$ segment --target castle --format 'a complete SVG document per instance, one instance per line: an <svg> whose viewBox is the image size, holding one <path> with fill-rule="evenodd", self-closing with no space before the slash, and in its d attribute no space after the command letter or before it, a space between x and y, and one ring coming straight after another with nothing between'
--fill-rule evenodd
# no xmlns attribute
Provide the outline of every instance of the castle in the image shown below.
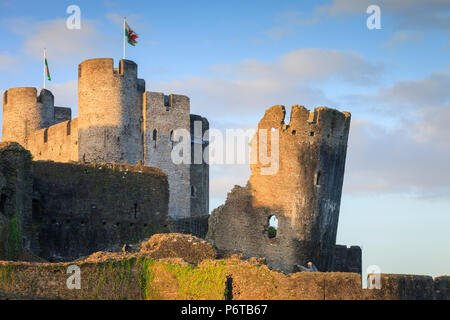
<svg viewBox="0 0 450 320"><path fill-rule="evenodd" d="M71 119L71 109L55 106L53 94L44 88L38 96L36 88L13 88L5 91L3 98L3 141L15 141L25 148L19 161L14 150L20 150L17 146L5 145L3 154L12 154L13 161L3 161L3 175L12 187L0 189L4 204L12 203L4 225L9 226L14 217L21 222L23 245L37 255L52 261L67 260L125 243L137 241L157 232L177 231L209 237L221 253L239 252L247 256L266 257L269 266L291 273L312 260L321 271L334 270L361 272L361 251L359 247L336 246L336 235L351 114L327 108L317 108L313 113L300 106L293 106L289 125L284 123L285 109L281 106L272 106L258 125L258 130L279 131L279 171L270 175L261 174L265 167L260 158L251 166L252 174L246 188L236 187L229 196L225 205L214 210L208 224L209 202L209 166L203 159L208 158L208 121L203 117L190 114L190 101L186 96L145 91L145 81L138 78L136 62L120 60L118 68L114 68L113 59L90 59L78 65L78 118ZM179 128L190 133L190 163L176 164L171 157L175 146L180 142L173 133ZM270 237L268 230L270 217L278 218L277 237ZM254 136L252 154L259 154L260 139ZM10 174L11 167L23 173L20 177ZM198 150L204 156L201 161L193 161ZM4 249L4 256L14 256L14 250ZM178 224L171 228L165 218L170 218ZM28 150L35 161L26 160ZM271 144L272 132L268 137L267 146Z"/></svg>
<svg viewBox="0 0 450 320"><path fill-rule="evenodd" d="M3 141L15 141L30 151L35 160L49 160L57 162L110 163L125 163L129 165L143 164L161 169L168 175L169 193L168 215L175 220L209 214L209 166L206 162L174 164L171 158L172 149L179 141L174 138L174 130L184 129L191 133L191 150L200 148L206 153L208 141L206 132L210 128L207 119L200 116L190 114L190 101L188 97L174 94L166 95L162 93L145 91L145 81L138 78L137 64L129 60L120 60L118 68L114 68L113 58L84 60L78 67L78 118L71 119L71 108L54 106L54 95L48 90L43 89L38 96L36 88L26 87L8 89L3 96ZM192 159L195 152L191 152Z"/></svg>
<svg viewBox="0 0 450 320"><path fill-rule="evenodd" d="M137 66L133 61L121 60L118 68L114 68L112 59L95 59L82 62L78 70L79 117L71 120L71 109L55 106L52 92L43 89L38 96L36 88L11 88L3 96L3 140L0 144L0 261L0 282L0 298L83 299L87 298L130 299L187 299L449 299L450 278L409 275L371 274L369 288L379 278L381 290L361 289L362 254L360 246L335 245L351 114L323 107L310 111L301 106L293 106L289 123L285 123L285 108L279 105L269 108L257 126L266 133L266 139L257 133L252 140L251 177L245 187L236 186L228 195L226 202L208 215L209 187L209 165L203 161L193 161L197 150L207 157L209 123L204 117L190 114L189 97L145 91L145 81L137 78ZM191 163L174 164L170 156L179 141L174 134L175 129L184 129L191 134L190 149ZM184 235L157 235L149 239L151 250L137 260L135 252L127 253L125 244L136 243L158 233L175 232L205 236L210 243ZM77 264L87 275L80 290L66 290L68 264ZM265 173L270 165L263 157L264 149L273 156L273 141L278 141L278 168L271 174ZM112 260L74 260L100 250L119 251ZM321 272L286 274L298 271L311 260ZM265 258L244 261L231 257L236 252L247 258ZM269 223L273 216L279 220L275 233ZM178 260L173 257L182 258L196 266ZM27 263L43 260L54 263ZM219 264L214 258L224 258ZM190 277L177 277L187 273Z"/></svg>

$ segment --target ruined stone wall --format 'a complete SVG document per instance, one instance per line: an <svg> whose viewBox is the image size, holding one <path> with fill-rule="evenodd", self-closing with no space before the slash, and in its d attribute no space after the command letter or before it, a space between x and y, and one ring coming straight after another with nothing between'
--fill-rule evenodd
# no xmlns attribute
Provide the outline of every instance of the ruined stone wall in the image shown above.
<svg viewBox="0 0 450 320"><path fill-rule="evenodd" d="M332 270L338 220L343 180L350 120L350 114L327 108L317 108L311 113L302 106L293 106L289 125L284 123L285 109L281 106L274 106L267 110L263 119L259 122L258 129L266 130L268 139L264 141L256 136L252 141L252 152L258 154L259 148L271 155L270 145L273 134L279 133L279 169L272 174L263 174L262 170L274 164L263 165L261 159L251 166L252 174L246 187L235 187L228 197L225 204L213 211L210 219L208 236L221 251L240 251L246 256L260 256L266 258L270 267L292 272L296 265L306 265L310 260L322 271ZM278 229L275 237L269 237L269 220L273 215L278 219Z"/></svg>
<svg viewBox="0 0 450 320"><path fill-rule="evenodd" d="M54 98L51 92L44 89L37 96L37 89L32 87L21 87L17 88L12 88L5 91L3 97L3 116L2 141L15 141L27 148L28 137L32 132L48 127L54 123Z"/></svg>
<svg viewBox="0 0 450 320"><path fill-rule="evenodd" d="M196 236L200 238L205 238L207 234L208 230L208 226L209 214L207 215L199 216L199 215L191 217L186 218L182 218L174 220L171 220L169 226L170 232L173 232L187 234L191 234Z"/></svg>
<svg viewBox="0 0 450 320"><path fill-rule="evenodd" d="M191 114L190 117L191 143L191 162L190 171L191 193L191 216L200 216L209 214L209 164L204 161L204 159L209 159L209 154L206 154L210 148L207 148L209 141L209 137L205 136L209 129L209 123L206 118L196 115Z"/></svg>
<svg viewBox="0 0 450 320"><path fill-rule="evenodd" d="M71 108L67 107L59 107L55 106L54 109L54 124L57 124L61 122L67 121L72 119L72 115Z"/></svg>
<svg viewBox="0 0 450 320"><path fill-rule="evenodd" d="M32 180L31 173L32 167L31 162L31 154L16 142L0 142L0 260L15 260L17 257L23 245L27 246L26 235L30 231L31 211Z"/></svg>
<svg viewBox="0 0 450 320"><path fill-rule="evenodd" d="M125 258L120 260L98 261L81 261L66 263L19 263L0 261L0 299L113 299L122 300L127 299L170 300L177 299L190 300L221 299L244 300L411 300L433 299L449 300L450 281L448 277L442 277L438 286L447 288L447 295L435 295L437 279L425 276L397 275L382 275L385 286L378 290L362 289L360 275L352 273L296 273L289 276L270 270L264 265L235 259L217 260L204 260L194 267L180 260L141 258ZM79 265L81 273L81 290L69 290L66 283L69 276L67 269L70 264ZM403 286L404 278L410 278L408 288Z"/></svg>
<svg viewBox="0 0 450 320"><path fill-rule="evenodd" d="M143 160L143 149L141 128L142 124L142 95L144 82L137 79L137 66L134 62L127 60L120 60L119 68L114 68L112 58L86 60L79 65L78 86L78 119L79 137L78 141L79 151L79 160L89 162L126 162L130 164L137 164L139 160Z"/></svg>
<svg viewBox="0 0 450 320"><path fill-rule="evenodd" d="M168 187L167 182L167 175L158 169L144 166L136 166L113 164L90 164L37 161L33 163L33 197L31 251L36 255L51 261L70 260L98 251L139 241L155 233L167 230Z"/></svg>
<svg viewBox="0 0 450 320"><path fill-rule="evenodd" d="M185 96L172 94L167 96L162 93L152 92L145 92L143 97L144 139L145 164L159 168L168 174L168 178L170 194L169 205L169 216L175 219L189 217L191 213L191 194L190 171L190 164L176 164L172 161L171 156L172 150L176 144L181 142L174 141L175 138L173 133L177 129L184 129L190 132L190 103L189 98Z"/></svg>
<svg viewBox="0 0 450 320"><path fill-rule="evenodd" d="M29 137L28 149L29 149L33 156L34 160L50 160L60 162L78 161L78 118L72 120L64 121L44 129L33 132Z"/></svg>
<svg viewBox="0 0 450 320"><path fill-rule="evenodd" d="M348 247L344 245L336 245L335 250L334 257L333 266L332 270L336 272L349 272L362 274L362 249L358 246L354 246Z"/></svg>

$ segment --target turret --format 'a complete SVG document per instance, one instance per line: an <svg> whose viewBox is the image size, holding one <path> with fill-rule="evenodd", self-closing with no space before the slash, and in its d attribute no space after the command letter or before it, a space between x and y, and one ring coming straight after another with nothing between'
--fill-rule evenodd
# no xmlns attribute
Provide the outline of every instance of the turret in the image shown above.
<svg viewBox="0 0 450 320"><path fill-rule="evenodd" d="M54 120L54 98L52 93L48 90L42 89L39 95L37 95L37 89L33 87L21 87L17 88L11 88L4 92L3 99L3 126L2 141L14 141L19 143L25 147L27 146L29 136L34 132L41 129L46 128L53 124Z"/></svg>
<svg viewBox="0 0 450 320"><path fill-rule="evenodd" d="M274 106L267 110L263 119L259 122L258 129L266 129L268 133L268 145L271 146L271 138L274 128L279 133L279 160L278 171L271 174L263 174L262 169L269 166L261 163L261 159L251 166L252 174L249 181L252 194L252 203L255 208L269 208L267 220L274 214L278 221L277 237L281 245L292 250L274 259L273 263L281 265L285 263L304 265L310 260L322 271L331 270L333 261L343 180L350 120L350 114L325 107L317 108L311 113L302 106L292 106L290 124L284 124L285 110L283 106Z"/></svg>
<svg viewBox="0 0 450 320"><path fill-rule="evenodd" d="M142 94L145 89L145 82L137 77L137 66L134 62L127 60L120 60L118 68L114 68L113 59L109 58L87 60L81 63L78 68L78 99L79 153L80 161L93 162L126 162L130 164L137 164L143 157L142 133L141 129L142 121Z"/></svg>
<svg viewBox="0 0 450 320"><path fill-rule="evenodd" d="M169 216L176 219L189 217L191 213L190 209L191 203L190 164L175 164L172 160L171 155L173 147L178 143L174 139L174 131L178 129L185 129L188 134L190 131L190 101L187 96L171 94L167 95L156 92L145 92L143 98L144 135L145 159L145 164L159 168L168 174L169 189L170 193L169 202Z"/></svg>

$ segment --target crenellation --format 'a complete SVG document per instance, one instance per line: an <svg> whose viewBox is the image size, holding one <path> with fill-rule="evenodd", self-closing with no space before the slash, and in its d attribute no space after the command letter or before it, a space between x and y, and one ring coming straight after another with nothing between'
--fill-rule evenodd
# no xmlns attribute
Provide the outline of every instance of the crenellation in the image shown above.
<svg viewBox="0 0 450 320"><path fill-rule="evenodd" d="M45 128L53 124L54 118L53 96L50 91L43 89L37 96L37 89L32 87L9 88L5 93L3 108L3 117L4 121L3 132L3 140L7 140L16 141L27 147L28 137L32 132L40 129Z"/></svg>
<svg viewBox="0 0 450 320"><path fill-rule="evenodd" d="M71 108L65 107L59 107L55 106L54 109L54 119L53 124L55 124L69 120L73 119L72 118L72 113Z"/></svg>
<svg viewBox="0 0 450 320"><path fill-rule="evenodd" d="M143 79L138 79L138 85L137 89L139 93L139 94L143 94L145 92L146 84L145 80Z"/></svg>
<svg viewBox="0 0 450 320"><path fill-rule="evenodd" d="M78 161L86 163L111 162L135 165L142 163L160 168L167 172L171 194L169 201L169 215L173 218L189 218L192 214L191 201L200 201L201 205L196 207L195 215L208 214L209 207L207 203L209 190L209 167L201 165L201 177L195 179L200 185L193 185L190 179L191 168L189 163L175 164L172 160L172 150L179 142L174 140L174 131L180 129L190 132L190 99L186 96L145 91L145 80L138 77L138 67L135 62L128 60L120 60L117 67L114 66L114 60L110 58L88 59L78 64L78 118L71 120L71 108L54 106L54 96L49 90L42 90L38 96L36 88L13 88L6 91L3 98L4 104L3 138L17 141L30 150L35 159L65 162ZM192 198L192 190L197 190L198 198Z"/></svg>

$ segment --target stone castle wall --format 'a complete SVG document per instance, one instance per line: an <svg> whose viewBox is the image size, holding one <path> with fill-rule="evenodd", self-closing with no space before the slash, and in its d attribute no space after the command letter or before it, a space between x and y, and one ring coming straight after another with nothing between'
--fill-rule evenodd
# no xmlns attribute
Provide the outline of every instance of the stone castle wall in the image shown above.
<svg viewBox="0 0 450 320"><path fill-rule="evenodd" d="M332 270L344 170L350 119L350 114L327 108L316 108L313 113L300 106L293 106L289 125L284 123L285 111L283 106L274 106L267 110L263 119L259 122L258 129L267 130L267 145L256 136L253 140L252 153L257 155L259 148L270 150L273 129L279 131L279 167L275 174L263 174L261 170L271 165L264 165L259 157L257 162L251 166L252 174L246 187L235 187L228 196L225 204L212 212L209 224L208 236L222 252L241 252L248 256L266 257L269 266L288 272L294 271L297 265L305 266L311 260L321 272ZM276 238L269 235L269 220L273 215L278 219Z"/></svg>
<svg viewBox="0 0 450 320"><path fill-rule="evenodd" d="M78 118L71 120L71 108L55 107L52 92L43 89L38 96L36 88L13 88L5 91L3 98L3 140L17 141L31 152L35 160L48 160L62 162L78 161L83 162L102 162L136 164L142 163L160 168L168 174L171 193L169 212L173 218L185 218L195 215L209 214L209 167L205 164L196 165L191 168L190 164L174 164L171 160L171 152L175 142L170 140L173 130L182 128L190 132L190 103L188 97L179 95L166 95L154 92L145 92L145 81L137 77L137 64L128 60L120 60L118 68L114 68L113 58L84 60L78 67ZM202 118L203 123L208 127L207 119Z"/></svg>
<svg viewBox="0 0 450 320"><path fill-rule="evenodd" d="M168 194L167 175L160 170L152 167L114 164L84 164L38 161L33 163L33 191L32 230L31 252L49 261L70 260L101 250L132 243L142 240L154 234L168 230L167 223Z"/></svg>
<svg viewBox="0 0 450 320"><path fill-rule="evenodd" d="M175 140L174 130L183 128L190 132L190 103L189 98L185 96L172 94L167 96L162 93L152 92L145 92L143 98L144 144L145 164L159 168L168 174L170 196L169 203L169 213L172 218L176 219L189 217L191 214L191 194L190 165L182 163L178 164L174 163L171 158L172 151L176 144L182 142Z"/></svg>
<svg viewBox="0 0 450 320"><path fill-rule="evenodd" d="M0 261L0 299L113 299L122 300L126 299L201 300L209 299L248 300L450 300L450 277L438 277L386 274L381 274L382 284L380 289L362 289L360 275L353 273L313 273L303 272L287 275L270 270L265 266L234 259L216 260L204 260L196 266L172 260L159 260L148 258L125 258L121 260L97 261L82 261L66 263L18 263ZM79 265L81 273L81 288L77 290L69 290L66 283L69 276L66 269L73 264ZM189 276L180 278L180 274Z"/></svg>
<svg viewBox="0 0 450 320"><path fill-rule="evenodd" d="M196 115L191 114L190 117L191 145L191 163L190 170L191 192L191 216L201 216L209 212L209 164L203 159L209 159L208 146L209 142L209 138L207 135L209 131L209 123L206 118Z"/></svg>
<svg viewBox="0 0 450 320"><path fill-rule="evenodd" d="M29 135L28 142L28 148L33 155L35 160L48 160L60 162L79 161L78 136L78 117L73 120L68 120L34 132Z"/></svg>
<svg viewBox="0 0 450 320"><path fill-rule="evenodd" d="M36 256L52 261L71 260L101 250L121 248L125 244L138 242L154 234L169 231L168 210L168 190L167 175L154 167L99 163L95 164L53 162L49 161L32 161L30 152L14 142L1 142L0 147L0 259L15 260L22 248L29 250Z"/></svg>
<svg viewBox="0 0 450 320"><path fill-rule="evenodd" d="M338 272L346 272L357 273L362 274L362 252L361 247L357 246L352 246L348 247L344 245L336 245L335 250L334 257L333 266L332 270Z"/></svg>
<svg viewBox="0 0 450 320"><path fill-rule="evenodd" d="M143 157L141 128L142 122L142 114L141 93L138 87L137 66L134 62L127 60L120 60L119 68L115 69L113 59L93 59L84 61L79 65L78 86L78 106L79 110L78 133L79 160L89 162L127 162L131 164L137 164Z"/></svg>
<svg viewBox="0 0 450 320"><path fill-rule="evenodd" d="M31 218L32 174L32 158L30 152L21 147L18 143L12 142L0 142L0 260L13 260L17 258L22 247L22 243L26 241L26 235L29 231Z"/></svg>

